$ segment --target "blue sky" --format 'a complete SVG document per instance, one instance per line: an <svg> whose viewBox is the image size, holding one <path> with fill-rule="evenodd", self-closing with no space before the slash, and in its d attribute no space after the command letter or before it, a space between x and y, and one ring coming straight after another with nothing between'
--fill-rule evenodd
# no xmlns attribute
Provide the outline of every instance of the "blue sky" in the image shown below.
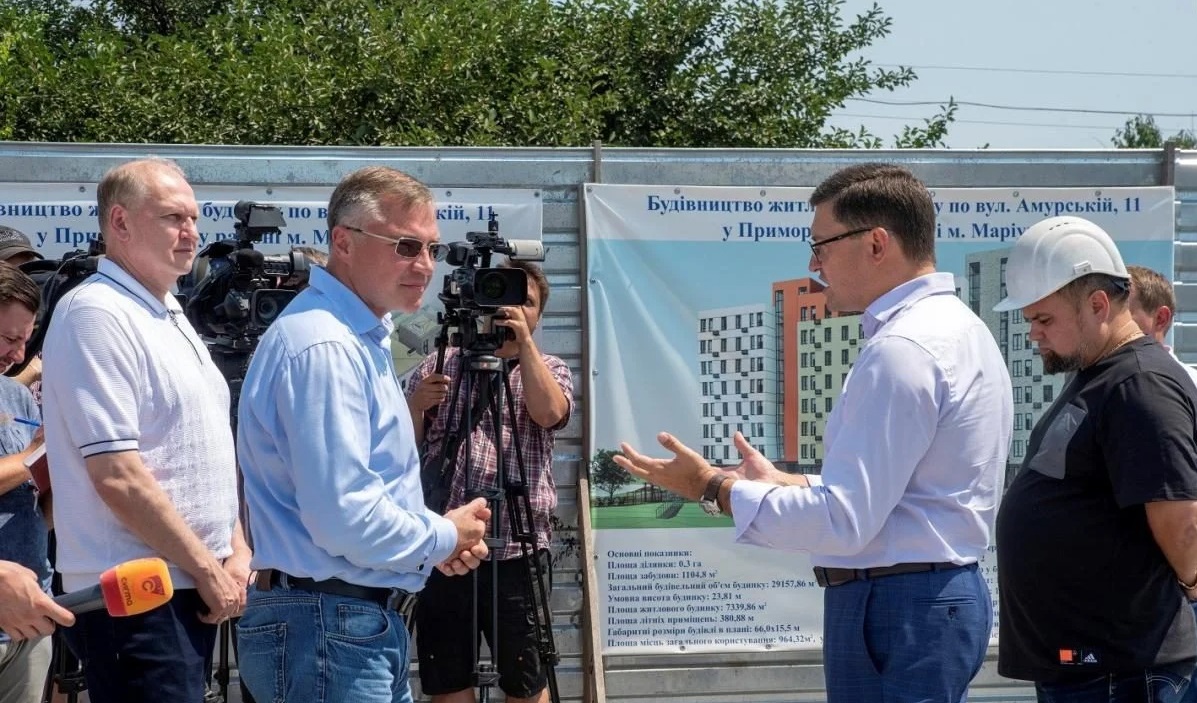
<svg viewBox="0 0 1197 703"><path fill-rule="evenodd" d="M998 4L942 0L878 0L884 12L893 19L890 35L864 52L876 64L912 66L920 76L910 88L867 96L886 101L947 101L949 96L965 101L1014 106L1060 107L1121 111L1116 115L1002 110L962 106L946 142L952 148L1107 148L1114 132L1132 113L1184 113L1183 117L1156 117L1166 133L1195 127L1197 107L1197 44L1190 35L1197 16L1197 6L1189 0L1143 0L1133 3L1104 0L1007 0ZM864 125L889 143L905 124L917 125L937 109L933 106L897 106L851 101L833 118L833 124L846 127ZM855 15L871 6L871 0L845 0L843 15ZM1183 77L1103 75L1111 73L1178 74ZM981 68L1014 69L1018 71L975 70ZM947 70L948 66L971 67L967 70Z"/></svg>

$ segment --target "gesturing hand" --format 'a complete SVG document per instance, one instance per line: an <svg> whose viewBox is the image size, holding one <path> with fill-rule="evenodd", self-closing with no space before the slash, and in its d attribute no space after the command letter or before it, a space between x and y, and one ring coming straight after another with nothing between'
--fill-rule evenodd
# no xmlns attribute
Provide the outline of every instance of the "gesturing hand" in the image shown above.
<svg viewBox="0 0 1197 703"><path fill-rule="evenodd" d="M788 474L778 469L762 454L754 448L740 432L735 432L733 439L734 443L742 458L742 462L730 471L739 478L780 485L808 485L804 477Z"/></svg>
<svg viewBox="0 0 1197 703"><path fill-rule="evenodd" d="M626 443L621 443L622 456L616 454L612 459L628 472L644 480L688 499L695 500L701 497L708 481L715 471L706 460L671 434L662 432L657 435L657 439L664 448L674 453L674 459L654 459L638 452Z"/></svg>

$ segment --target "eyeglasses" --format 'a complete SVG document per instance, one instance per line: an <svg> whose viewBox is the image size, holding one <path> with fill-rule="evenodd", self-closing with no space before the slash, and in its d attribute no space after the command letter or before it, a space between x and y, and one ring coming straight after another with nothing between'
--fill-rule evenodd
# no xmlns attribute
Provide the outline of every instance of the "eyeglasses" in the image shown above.
<svg viewBox="0 0 1197 703"><path fill-rule="evenodd" d="M836 235L817 241L810 241L809 244L814 258L821 263L821 259L818 252L820 248L829 244L843 239L870 231L876 227L871 226L853 230Z"/></svg>
<svg viewBox="0 0 1197 703"><path fill-rule="evenodd" d="M437 242L426 242L414 237L403 236L396 238L389 237L369 232L357 227L341 224L346 229L370 237L393 243L396 254L404 258L414 259L418 257L426 247L430 256L435 261L443 261L446 257L450 247L446 244Z"/></svg>

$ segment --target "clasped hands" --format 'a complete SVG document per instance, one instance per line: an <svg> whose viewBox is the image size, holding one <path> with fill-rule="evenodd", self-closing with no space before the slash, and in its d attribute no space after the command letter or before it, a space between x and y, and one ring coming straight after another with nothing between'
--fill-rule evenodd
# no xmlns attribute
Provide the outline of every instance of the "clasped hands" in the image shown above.
<svg viewBox="0 0 1197 703"><path fill-rule="evenodd" d="M453 522L457 529L458 541L453 553L450 557L436 567L440 571L447 576L464 575L477 568L488 554L488 548L483 540L491 513L484 498L476 498L470 502L446 512L445 517Z"/></svg>

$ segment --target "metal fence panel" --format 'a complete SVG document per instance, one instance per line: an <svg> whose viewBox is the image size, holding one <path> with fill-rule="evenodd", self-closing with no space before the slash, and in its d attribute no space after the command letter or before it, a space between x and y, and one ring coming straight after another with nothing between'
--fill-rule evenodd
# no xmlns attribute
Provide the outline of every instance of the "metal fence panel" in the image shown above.
<svg viewBox="0 0 1197 703"><path fill-rule="evenodd" d="M334 185L344 173L366 164L385 164L404 170L436 188L469 187L532 188L542 192L544 239L550 250L545 266L553 289L542 325L542 348L567 360L580 390L585 366L585 242L579 226L579 188L585 182L696 185L814 186L840 167L864 161L889 160L905 163L931 187L979 187L1148 186L1175 183L1177 190L1176 280L1180 311L1174 341L1181 358L1197 359L1197 152L1150 150L1041 151L953 150L870 151L617 149L244 147L206 146L0 143L0 180L8 182L97 182L106 169L131 158L153 154L178 160L196 185ZM784 652L767 654L612 656L605 659L607 699L620 703L666 703L670 701L738 701L763 703L824 700L821 659L817 652ZM562 555L555 573L554 626L563 660L558 670L564 700L582 700L584 672L591 670L583 656L585 609L579 546L577 488L586 448L586 398L578 396L576 413L558 439L555 473L560 494L556 551ZM970 701L1026 701L1035 699L1029 686L1000 678L992 655L974 685Z"/></svg>

